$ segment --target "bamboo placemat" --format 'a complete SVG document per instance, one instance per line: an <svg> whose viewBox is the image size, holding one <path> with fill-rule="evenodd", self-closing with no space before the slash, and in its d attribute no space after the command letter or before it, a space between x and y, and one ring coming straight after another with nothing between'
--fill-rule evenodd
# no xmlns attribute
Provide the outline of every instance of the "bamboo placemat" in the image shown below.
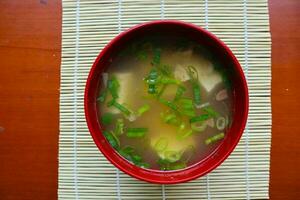
<svg viewBox="0 0 300 200"><path fill-rule="evenodd" d="M118 0L114 1L100 0L63 0L63 22L60 109L59 167L59 184L58 193L59 199L146 199L261 199L268 198L269 170L271 126L270 84L271 75L270 60L270 45L269 22L267 0ZM235 54L243 67L247 79L250 92L250 109L248 123L242 138L234 152L222 165L208 175L188 183L176 185L155 185L136 180L119 171L106 160L98 150L93 141L86 126L83 107L83 96L86 79L91 66L101 49L114 37L123 30L139 23L159 19L175 19L187 21L206 28L224 41Z"/></svg>

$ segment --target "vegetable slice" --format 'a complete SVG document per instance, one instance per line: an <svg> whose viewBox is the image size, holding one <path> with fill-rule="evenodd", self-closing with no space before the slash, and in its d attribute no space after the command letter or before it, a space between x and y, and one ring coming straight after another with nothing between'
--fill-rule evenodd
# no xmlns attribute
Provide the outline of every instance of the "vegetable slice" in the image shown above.
<svg viewBox="0 0 300 200"><path fill-rule="evenodd" d="M203 108L203 109L206 113L212 117L218 117L220 114L214 110L211 106L207 106Z"/></svg>
<svg viewBox="0 0 300 200"><path fill-rule="evenodd" d="M154 53L152 63L152 65L157 66L160 64L161 54L161 49L157 48L155 50L154 48Z"/></svg>
<svg viewBox="0 0 300 200"><path fill-rule="evenodd" d="M183 98L179 100L178 103L180 105L179 112L180 114L185 115L190 117L194 117L196 114L193 103L193 100L188 98Z"/></svg>
<svg viewBox="0 0 300 200"><path fill-rule="evenodd" d="M113 98L113 99L117 99L119 97L119 93L118 95L120 85L119 82L115 76L112 77L112 78L108 80L107 85L107 87L111 94Z"/></svg>
<svg viewBox="0 0 300 200"><path fill-rule="evenodd" d="M129 109L124 106L125 105L120 104L113 99L114 100L109 101L107 105L108 105L108 107L112 106L116 108L121 111L121 112L127 116L128 116L132 113Z"/></svg>
<svg viewBox="0 0 300 200"><path fill-rule="evenodd" d="M208 145L224 138L224 133L222 133L224 132L220 133L209 138L205 140L205 144Z"/></svg>
<svg viewBox="0 0 300 200"><path fill-rule="evenodd" d="M118 135L118 136L123 134L124 132L124 126L125 128L124 120L121 118L119 118L118 120L117 118L115 130L115 134Z"/></svg>
<svg viewBox="0 0 300 200"><path fill-rule="evenodd" d="M180 85L179 85L176 92L175 97L173 101L177 101L181 98L183 94L186 90L186 88L184 86Z"/></svg>
<svg viewBox="0 0 300 200"><path fill-rule="evenodd" d="M146 104L142 106L138 109L137 113L139 117L140 116L146 112L150 110L150 105L148 104Z"/></svg>
<svg viewBox="0 0 300 200"><path fill-rule="evenodd" d="M179 131L179 134L177 134L177 139L180 140L184 139L188 137L193 134L193 130L189 129L191 130L185 130Z"/></svg>
<svg viewBox="0 0 300 200"><path fill-rule="evenodd" d="M210 118L211 118L211 116L207 114L204 114L190 118L190 123L201 122L206 120Z"/></svg>
<svg viewBox="0 0 300 200"><path fill-rule="evenodd" d="M206 121L200 121L202 122L197 122L191 123L191 129L194 131L198 132L202 132L206 129L207 125Z"/></svg>
<svg viewBox="0 0 300 200"><path fill-rule="evenodd" d="M191 66L188 66L187 68L187 72L190 77L190 81L192 84L192 89L194 98L194 102L196 106L199 106L201 102L201 94L200 87L198 79L198 73L195 67Z"/></svg>
<svg viewBox="0 0 300 200"><path fill-rule="evenodd" d="M120 146L120 142L118 138L113 135L112 132L104 131L103 130L103 134L110 144L114 149L118 150Z"/></svg>
<svg viewBox="0 0 300 200"><path fill-rule="evenodd" d="M159 101L163 104L167 106L172 109L172 110L177 111L177 107L176 104L173 103L173 102L166 100L162 98L159 98Z"/></svg>
<svg viewBox="0 0 300 200"><path fill-rule="evenodd" d="M226 119L223 117L219 117L216 121L216 126L218 130L224 130L226 126Z"/></svg>
<svg viewBox="0 0 300 200"><path fill-rule="evenodd" d="M165 151L164 156L165 154L165 160L166 160L172 163L177 161L180 160L181 156L181 152L171 151Z"/></svg>
<svg viewBox="0 0 300 200"><path fill-rule="evenodd" d="M146 128L128 128L127 131L127 137L132 138L140 138L144 136L148 131L148 129Z"/></svg>
<svg viewBox="0 0 300 200"><path fill-rule="evenodd" d="M159 152L163 151L167 148L168 144L168 140L165 138L163 137L161 138L155 143L154 148L157 152Z"/></svg>
<svg viewBox="0 0 300 200"><path fill-rule="evenodd" d="M101 121L104 125L108 125L112 123L114 114L113 114L109 112L105 113L101 116Z"/></svg>
<svg viewBox="0 0 300 200"><path fill-rule="evenodd" d="M104 89L100 94L98 98L97 97L97 101L99 101L103 103L104 102L105 102L108 92L107 89Z"/></svg>

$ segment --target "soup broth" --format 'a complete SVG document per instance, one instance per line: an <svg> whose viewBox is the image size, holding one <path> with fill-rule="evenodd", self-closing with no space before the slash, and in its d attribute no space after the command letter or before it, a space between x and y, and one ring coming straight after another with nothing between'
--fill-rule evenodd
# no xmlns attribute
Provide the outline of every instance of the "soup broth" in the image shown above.
<svg viewBox="0 0 300 200"><path fill-rule="evenodd" d="M182 169L199 162L215 150L226 135L226 132L230 126L232 114L232 92L226 69L222 64L217 62L211 53L201 45L187 39L164 37L154 37L150 38L144 38L130 44L111 59L110 65L99 79L100 90L98 100L98 114L104 136L116 151L127 160L140 167L158 170L175 170Z"/></svg>

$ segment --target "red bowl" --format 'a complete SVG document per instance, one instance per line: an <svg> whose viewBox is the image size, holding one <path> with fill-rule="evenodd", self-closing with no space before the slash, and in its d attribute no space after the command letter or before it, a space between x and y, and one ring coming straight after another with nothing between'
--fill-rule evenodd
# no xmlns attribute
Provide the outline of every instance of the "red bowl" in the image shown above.
<svg viewBox="0 0 300 200"><path fill-rule="evenodd" d="M166 184L171 184L185 182L204 175L213 170L227 158L236 146L241 137L247 120L248 110L248 92L246 80L241 67L237 60L229 48L215 36L209 32L195 25L179 21L166 20L155 21L138 25L128 30L123 32L113 39L99 54L92 67L88 77L85 90L84 103L85 114L89 130L97 146L106 158L119 169L128 174L136 178L153 183ZM232 124L225 137L215 151L204 159L189 167L181 170L171 171L164 171L145 169L136 166L126 160L117 153L111 146L102 134L102 127L98 120L96 100L100 84L99 78L101 74L109 64L110 58L116 54L120 49L136 38L147 35L156 35L154 34L188 37L208 48L222 63L224 67L231 68L232 72L230 76L233 88L233 117Z"/></svg>

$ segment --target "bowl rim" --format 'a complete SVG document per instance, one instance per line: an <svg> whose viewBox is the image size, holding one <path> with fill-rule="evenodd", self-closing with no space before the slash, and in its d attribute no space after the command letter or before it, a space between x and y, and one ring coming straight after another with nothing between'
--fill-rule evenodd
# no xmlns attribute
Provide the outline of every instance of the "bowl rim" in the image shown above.
<svg viewBox="0 0 300 200"><path fill-rule="evenodd" d="M237 145L242 135L245 128L248 116L249 108L249 98L247 82L244 73L240 64L237 59L229 48L224 42L223 42L213 34L206 30L200 27L193 24L181 21L175 20L156 20L136 25L122 32L112 39L101 51L98 55L93 64L90 70L88 77L86 81L86 85L84 93L84 108L85 116L88 128L91 135L94 141L98 148L102 153L114 166L133 177L145 181L152 183L165 184L173 184L186 182L197 178L205 175L213 170L217 167L230 155ZM197 174L189 175L184 178L177 179L161 180L159 178L152 176L154 173L165 174L169 174L173 172L184 172L200 162L202 162L202 160L195 164L181 170L168 171L154 170L137 167L133 164L122 158L126 162L140 170L149 172L147 176L142 176L129 170L117 161L111 158L111 157L102 146L96 135L97 130L95 130L91 123L91 118L90 113L88 108L89 104L88 100L88 96L91 84L90 83L93 75L101 58L105 55L109 48L117 41L122 39L124 35L126 35L129 33L148 26L158 25L159 24L171 24L193 29L204 34L215 42L215 43L223 48L231 59L233 63L233 67L237 70L237 73L242 82L243 91L244 93L245 101L243 105L244 113L241 120L239 121L241 125L233 142L231 142L231 146L227 149L226 153L212 165L208 169L204 170ZM111 149L115 150L111 146Z"/></svg>

